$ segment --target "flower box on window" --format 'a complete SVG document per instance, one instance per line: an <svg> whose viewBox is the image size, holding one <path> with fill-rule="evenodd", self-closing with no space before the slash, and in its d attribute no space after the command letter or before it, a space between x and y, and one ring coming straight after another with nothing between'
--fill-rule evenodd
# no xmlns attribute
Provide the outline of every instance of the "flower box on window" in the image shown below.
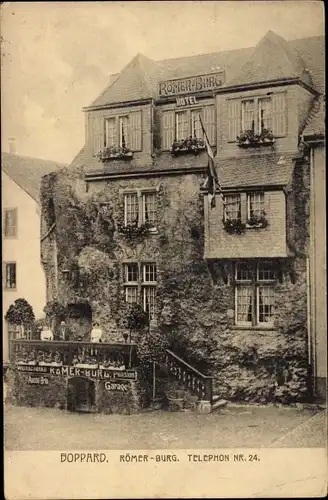
<svg viewBox="0 0 328 500"><path fill-rule="evenodd" d="M271 146L275 143L275 139L271 131L267 129L263 129L260 134L255 134L253 130L247 130L241 133L240 136L237 136L237 143L239 147L245 148L252 147Z"/></svg>
<svg viewBox="0 0 328 500"><path fill-rule="evenodd" d="M97 155L98 159L103 162L117 159L128 160L132 158L133 156L133 152L127 148L125 147L118 147L112 146L114 147L106 148Z"/></svg>
<svg viewBox="0 0 328 500"><path fill-rule="evenodd" d="M118 225L118 231L122 234L129 238L133 238L146 235L150 233L151 233L154 228L154 226L152 223L148 222L138 225L137 221L133 222L135 223L126 224L122 224Z"/></svg>
<svg viewBox="0 0 328 500"><path fill-rule="evenodd" d="M172 144L171 151L172 156L177 156L181 154L186 154L191 153L197 155L201 151L205 150L206 148L204 141L201 139L195 138L189 137L190 138L179 140L181 141L176 141Z"/></svg>
<svg viewBox="0 0 328 500"><path fill-rule="evenodd" d="M230 234L242 234L245 230L246 228L246 224L241 221L240 219L232 219L226 218L228 219L223 220L224 230Z"/></svg>
<svg viewBox="0 0 328 500"><path fill-rule="evenodd" d="M260 214L255 214L248 218L246 222L246 227L249 228L265 228L268 224L268 223L265 212L264 211Z"/></svg>

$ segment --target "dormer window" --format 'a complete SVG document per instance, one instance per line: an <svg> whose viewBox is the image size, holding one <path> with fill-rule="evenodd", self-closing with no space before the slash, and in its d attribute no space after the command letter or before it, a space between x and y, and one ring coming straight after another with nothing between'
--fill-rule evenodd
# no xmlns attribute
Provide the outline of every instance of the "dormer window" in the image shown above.
<svg viewBox="0 0 328 500"><path fill-rule="evenodd" d="M199 115L201 115L208 138L211 145L216 145L215 105L206 105L204 106L182 111L164 110L162 114L162 149L170 151L173 144L180 144L180 149L188 149L188 147L182 143L186 142L186 140L193 141L199 146L199 149L205 149L205 147L201 147L200 141L203 142L203 134L200 123Z"/></svg>
<svg viewBox="0 0 328 500"><path fill-rule="evenodd" d="M228 100L228 142L233 142L237 141L239 145L251 143L251 145L267 144L274 142L274 138L285 136L287 131L286 108L286 95L283 91L276 94L246 98L233 98Z"/></svg>
<svg viewBox="0 0 328 500"><path fill-rule="evenodd" d="M100 117L95 117L91 118L93 143L93 154L98 157L101 161L106 161L111 159L132 158L133 152L142 150L142 113L140 109L139 111L131 111L130 114L109 116L104 118Z"/></svg>

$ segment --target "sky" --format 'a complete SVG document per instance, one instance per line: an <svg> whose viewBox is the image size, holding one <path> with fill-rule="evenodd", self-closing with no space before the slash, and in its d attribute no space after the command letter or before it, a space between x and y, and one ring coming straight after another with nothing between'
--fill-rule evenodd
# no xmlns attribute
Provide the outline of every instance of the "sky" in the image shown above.
<svg viewBox="0 0 328 500"><path fill-rule="evenodd" d="M138 52L156 60L255 46L269 29L288 40L324 34L323 4L319 1L234 1L190 2L186 1L152 2L6 2L1 5L1 61L2 149L8 152L8 138L15 137L17 154L70 163L84 144L84 114L81 107L89 105L106 86L110 75L119 72Z"/></svg>

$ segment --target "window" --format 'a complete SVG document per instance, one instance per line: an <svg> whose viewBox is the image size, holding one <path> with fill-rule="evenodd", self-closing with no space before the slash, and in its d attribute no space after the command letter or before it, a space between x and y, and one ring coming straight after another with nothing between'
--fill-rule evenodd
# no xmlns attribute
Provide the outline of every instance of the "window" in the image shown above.
<svg viewBox="0 0 328 500"><path fill-rule="evenodd" d="M136 263L132 263L130 264L126 264L125 269L125 281L131 283L137 283L138 281L138 266Z"/></svg>
<svg viewBox="0 0 328 500"><path fill-rule="evenodd" d="M4 237L7 238L16 238L17 236L17 208L6 208L8 209L4 209Z"/></svg>
<svg viewBox="0 0 328 500"><path fill-rule="evenodd" d="M144 263L140 264L136 263L128 263L124 265L124 279L125 299L128 304L137 303L141 303L144 311L148 313L150 320L154 320L156 313L156 284L157 280L156 271L156 263Z"/></svg>
<svg viewBox="0 0 328 500"><path fill-rule="evenodd" d="M156 224L156 219L157 215L156 210L156 193L145 193L142 195L143 203L143 221L146 222L150 222L155 228Z"/></svg>
<svg viewBox="0 0 328 500"><path fill-rule="evenodd" d="M143 281L146 283L152 283L156 282L156 265L154 264L144 264L143 267Z"/></svg>
<svg viewBox="0 0 328 500"><path fill-rule="evenodd" d="M263 215L264 215L264 193L253 193L247 195L247 218L249 219L253 217L259 217Z"/></svg>
<svg viewBox="0 0 328 500"><path fill-rule="evenodd" d="M105 120L105 147L109 148L115 146L115 141L116 135L115 126L116 128L115 118L110 118Z"/></svg>
<svg viewBox="0 0 328 500"><path fill-rule="evenodd" d="M191 134L193 138L202 138L203 134L199 117L199 115L201 112L201 110L195 110L191 111Z"/></svg>
<svg viewBox="0 0 328 500"><path fill-rule="evenodd" d="M240 194L236 195L226 195L224 198L224 203L225 201L224 208L225 208L224 213L224 220L229 219L234 221L241 220L241 198Z"/></svg>
<svg viewBox="0 0 328 500"><path fill-rule="evenodd" d="M276 271L272 263L268 262L261 262L259 263L237 263L235 267L235 318L236 324L243 325L257 326L264 325L273 325L274 317L275 287L276 275Z"/></svg>
<svg viewBox="0 0 328 500"><path fill-rule="evenodd" d="M190 109L183 111L175 111L171 110L163 111L162 116L162 150L170 150L171 147L174 141L184 140L191 136L194 138L203 139L203 134L200 123L199 116L200 114L210 143L210 145L216 145L216 139L215 105L207 105L202 108Z"/></svg>
<svg viewBox="0 0 328 500"><path fill-rule="evenodd" d="M129 146L129 118L126 116L119 118L119 146L123 148Z"/></svg>
<svg viewBox="0 0 328 500"><path fill-rule="evenodd" d="M156 192L148 191L144 192L140 191L133 193L128 193L124 195L124 199L125 213L124 215L125 225L134 224L138 223L141 224L148 222L155 228L157 223L157 203Z"/></svg>
<svg viewBox="0 0 328 500"><path fill-rule="evenodd" d="M242 101L242 129L243 131L250 130L254 131L254 101L252 100L248 100L246 101Z"/></svg>
<svg viewBox="0 0 328 500"><path fill-rule="evenodd" d="M235 142L238 135L248 130L252 130L255 134L259 134L265 129L270 130L275 137L282 137L286 135L287 127L286 102L286 93L282 92L269 96L257 97L249 99L228 99L228 142Z"/></svg>
<svg viewBox="0 0 328 500"><path fill-rule="evenodd" d="M176 139L177 141L186 139L188 136L188 125L187 112L180 112L176 113Z"/></svg>
<svg viewBox="0 0 328 500"><path fill-rule="evenodd" d="M96 155L105 148L118 147L124 147L128 148L132 151L142 151L142 110L135 110L124 116L109 116L104 118L99 116L89 116L89 139L93 147L93 154Z"/></svg>
<svg viewBox="0 0 328 500"><path fill-rule="evenodd" d="M261 133L264 129L269 130L271 130L272 126L272 122L271 117L272 113L271 104L271 98L262 98L258 100L258 132Z"/></svg>
<svg viewBox="0 0 328 500"><path fill-rule="evenodd" d="M5 263L5 288L8 289L16 289L17 287L16 272L16 263Z"/></svg>
<svg viewBox="0 0 328 500"><path fill-rule="evenodd" d="M125 225L137 223L139 218L138 200L137 193L130 193L125 195Z"/></svg>
<svg viewBox="0 0 328 500"><path fill-rule="evenodd" d="M138 281L139 273L138 264L134 263L128 263L130 264L125 264L124 269L125 294L125 299L128 304L138 303Z"/></svg>

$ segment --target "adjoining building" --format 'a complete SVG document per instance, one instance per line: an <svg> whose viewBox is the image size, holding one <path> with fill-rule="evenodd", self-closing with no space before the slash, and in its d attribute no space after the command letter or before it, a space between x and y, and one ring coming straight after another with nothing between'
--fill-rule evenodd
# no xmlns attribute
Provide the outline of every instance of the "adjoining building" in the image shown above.
<svg viewBox="0 0 328 500"><path fill-rule="evenodd" d="M170 339L171 352L197 369L214 377L214 391L222 398L255 402L282 401L301 401L323 392L326 379L325 358L327 348L324 266L324 141L322 105L317 111L317 102L324 103L324 37L317 37L288 41L269 30L256 47L156 62L138 54L110 83L100 96L85 109L86 135L85 145L70 167L43 179L41 195L42 205L42 258L47 278L47 299L64 303L71 311L76 330L90 331L92 320L100 324L107 342L123 341L120 326L121 302L139 303L149 315L151 328ZM215 207L209 206L206 185L208 159L201 129L200 115L212 147L223 198L217 191ZM313 126L313 121L319 121L320 138Z"/></svg>
<svg viewBox="0 0 328 500"><path fill-rule="evenodd" d="M25 298L33 308L36 318L43 316L43 311L46 301L46 284L44 271L40 259L40 243L41 213L39 193L41 177L64 166L51 161L27 157L11 153L2 153L1 159L2 165L2 253L3 275L3 359L4 363L8 363L8 327L4 317L10 305L18 298Z"/></svg>

